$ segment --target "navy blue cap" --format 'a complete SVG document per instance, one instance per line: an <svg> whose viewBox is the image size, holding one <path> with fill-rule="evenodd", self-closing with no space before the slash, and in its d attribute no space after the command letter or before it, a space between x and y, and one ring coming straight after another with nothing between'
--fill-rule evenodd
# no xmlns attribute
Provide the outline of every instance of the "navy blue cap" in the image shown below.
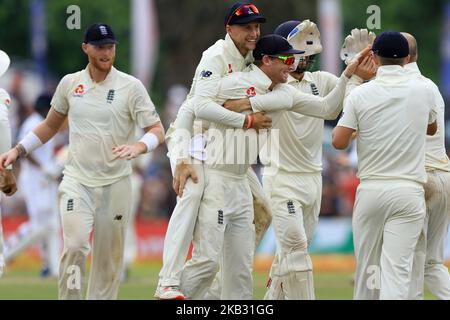
<svg viewBox="0 0 450 320"><path fill-rule="evenodd" d="M106 24L100 23L95 23L88 28L85 33L84 42L90 44L95 45L114 44L118 43L114 34L110 26Z"/></svg>
<svg viewBox="0 0 450 320"><path fill-rule="evenodd" d="M261 60L264 55L298 54L304 53L304 51L294 49L289 43L286 39L281 36L273 34L269 34L264 36L259 39L254 50L253 51L253 55L256 60Z"/></svg>
<svg viewBox="0 0 450 320"><path fill-rule="evenodd" d="M224 22L225 26L230 25L236 24L241 25L247 24L251 22L256 21L260 23L266 23L266 18L258 12L259 11L255 5L251 3L244 3L238 2L229 7L225 16Z"/></svg>
<svg viewBox="0 0 450 320"><path fill-rule="evenodd" d="M409 52L409 48L407 39L399 32L387 31L379 35L375 40L372 47L372 51L376 54L381 57L390 58L403 58L408 56Z"/></svg>
<svg viewBox="0 0 450 320"><path fill-rule="evenodd" d="M287 21L281 24L274 30L274 34L279 35L287 39L289 34L291 33L294 28L298 26L301 22L302 21L290 20L292 21Z"/></svg>

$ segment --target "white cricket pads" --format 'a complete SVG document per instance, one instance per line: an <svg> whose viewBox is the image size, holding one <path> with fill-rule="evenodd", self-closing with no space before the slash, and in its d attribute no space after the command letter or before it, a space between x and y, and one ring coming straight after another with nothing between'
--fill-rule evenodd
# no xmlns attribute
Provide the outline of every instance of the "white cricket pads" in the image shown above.
<svg viewBox="0 0 450 320"><path fill-rule="evenodd" d="M292 45L294 49L306 51L302 56L309 56L321 53L322 51L322 46L320 40L320 32L318 29L317 25L309 20L304 20L290 32L287 38L288 42Z"/></svg>
<svg viewBox="0 0 450 320"><path fill-rule="evenodd" d="M340 52L340 56L343 61L347 64L361 51L366 48L368 44L372 45L376 37L376 35L372 32L370 32L366 29L358 29L356 28L351 31L351 34L346 37L343 44Z"/></svg>

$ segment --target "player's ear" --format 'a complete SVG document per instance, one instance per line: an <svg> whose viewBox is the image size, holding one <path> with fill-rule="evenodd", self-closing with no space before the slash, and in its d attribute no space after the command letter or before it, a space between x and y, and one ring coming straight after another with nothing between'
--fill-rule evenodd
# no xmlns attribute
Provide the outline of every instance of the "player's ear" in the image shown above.
<svg viewBox="0 0 450 320"><path fill-rule="evenodd" d="M264 55L262 59L263 66L264 65L270 65L271 60L269 56L265 55Z"/></svg>
<svg viewBox="0 0 450 320"><path fill-rule="evenodd" d="M82 43L82 46L81 46L84 53L87 54L88 46L88 44L84 43Z"/></svg>
<svg viewBox="0 0 450 320"><path fill-rule="evenodd" d="M227 34L231 34L232 30L231 26L227 25L226 28L226 30Z"/></svg>

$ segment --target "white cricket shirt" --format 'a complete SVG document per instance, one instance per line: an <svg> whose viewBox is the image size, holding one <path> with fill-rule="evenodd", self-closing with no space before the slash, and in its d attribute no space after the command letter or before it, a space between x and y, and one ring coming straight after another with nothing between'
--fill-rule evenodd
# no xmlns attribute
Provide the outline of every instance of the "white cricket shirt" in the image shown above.
<svg viewBox="0 0 450 320"><path fill-rule="evenodd" d="M160 122L159 117L151 100L145 88L139 80L129 75L119 71L113 67L104 81L97 83L91 79L88 68L79 72L67 75L62 79L58 86L51 103L52 107L58 112L68 116L69 126L69 157L63 173L84 185L92 187L108 185L120 180L131 173L131 162L121 159L116 159L112 151L113 147L133 142L135 125L144 128Z"/></svg>
<svg viewBox="0 0 450 320"><path fill-rule="evenodd" d="M445 104L437 86L429 79L423 76L420 71L417 63L410 63L404 66L408 70L430 85L433 91L435 100L435 104L437 107L437 126L438 124L437 132L432 136L427 136L426 141L426 148L425 163L426 169L435 169L445 171L450 171L450 163L446 152L445 145Z"/></svg>
<svg viewBox="0 0 450 320"><path fill-rule="evenodd" d="M435 121L436 117L436 109L434 95L431 86L414 76L410 75L406 69L400 66L383 66L378 69L376 78L371 82L364 84L353 90L347 98L344 104L343 116L337 125L357 130L358 177L362 180L369 179L406 179L425 184L427 177L425 170L425 146L427 125Z"/></svg>

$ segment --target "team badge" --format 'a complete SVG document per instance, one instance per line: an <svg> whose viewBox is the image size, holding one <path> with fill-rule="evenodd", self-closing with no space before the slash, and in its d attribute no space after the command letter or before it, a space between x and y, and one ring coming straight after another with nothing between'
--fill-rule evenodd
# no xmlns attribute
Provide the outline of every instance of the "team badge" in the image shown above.
<svg viewBox="0 0 450 320"><path fill-rule="evenodd" d="M219 225L223 225L224 221L222 220L224 219L223 214L223 210L218 210L218 223Z"/></svg>
<svg viewBox="0 0 450 320"><path fill-rule="evenodd" d="M294 215L295 213L295 207L292 201L290 199L287 203L287 207L288 211L289 214Z"/></svg>
<svg viewBox="0 0 450 320"><path fill-rule="evenodd" d="M108 91L107 98L107 103L111 104L113 102L115 94L115 90L112 89Z"/></svg>
<svg viewBox="0 0 450 320"><path fill-rule="evenodd" d="M320 95L319 94L319 91L317 87L314 83L311 83L310 85L312 94L316 96Z"/></svg>
<svg viewBox="0 0 450 320"><path fill-rule="evenodd" d="M232 65L230 64L228 64L228 73L232 73L233 72Z"/></svg>
<svg viewBox="0 0 450 320"><path fill-rule="evenodd" d="M247 89L246 92L247 97L252 97L256 96L256 92L254 87L251 87Z"/></svg>

